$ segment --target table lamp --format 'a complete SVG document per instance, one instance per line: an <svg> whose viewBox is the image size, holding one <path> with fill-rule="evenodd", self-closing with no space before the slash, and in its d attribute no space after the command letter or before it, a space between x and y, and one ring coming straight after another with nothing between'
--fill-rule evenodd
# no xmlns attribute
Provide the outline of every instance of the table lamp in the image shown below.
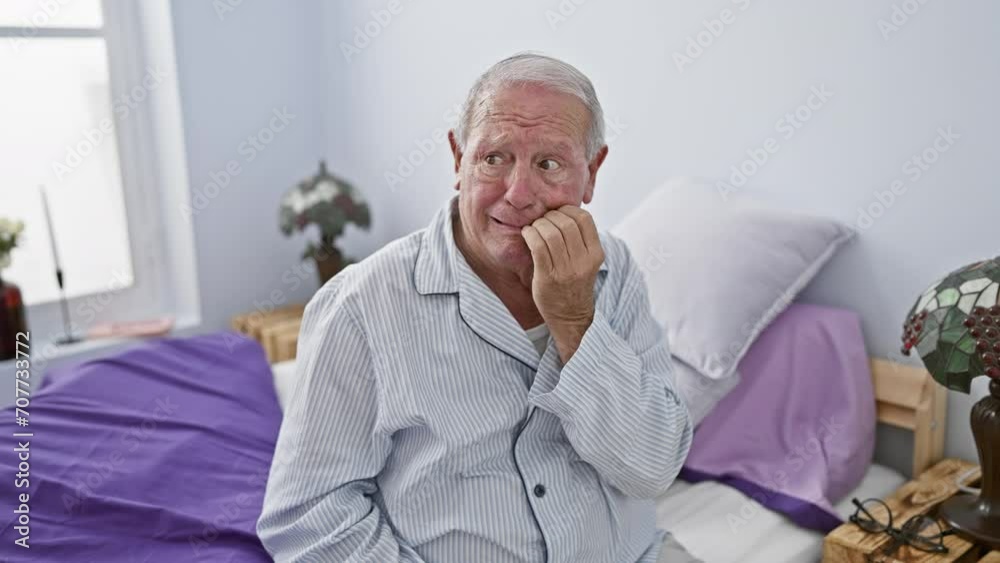
<svg viewBox="0 0 1000 563"><path fill-rule="evenodd" d="M952 527L977 542L1000 549L1000 256L965 266L949 274L924 292L910 311L904 324L902 353L908 355L914 348L936 382L950 389L968 394L972 379L985 374L990 378L988 395L974 405L971 412L971 426L978 452L982 476L980 496L962 495L953 497L941 505L939 514Z"/></svg>

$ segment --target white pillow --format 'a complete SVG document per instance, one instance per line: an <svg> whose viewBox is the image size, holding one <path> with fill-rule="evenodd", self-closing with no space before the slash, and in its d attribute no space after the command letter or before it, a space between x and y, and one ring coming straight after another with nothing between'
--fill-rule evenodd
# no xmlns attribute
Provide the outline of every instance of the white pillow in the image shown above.
<svg viewBox="0 0 1000 563"><path fill-rule="evenodd" d="M677 358L673 358L675 389L688 408L694 426L698 425L714 408L740 381L739 371L734 371L730 376L720 379L711 379L704 376Z"/></svg>
<svg viewBox="0 0 1000 563"><path fill-rule="evenodd" d="M671 180L651 194L611 231L625 241L646 277L654 317L666 330L672 354L709 379L727 378L763 329L786 308L842 244L856 235L852 228L837 221L769 207L740 196L723 197L711 183L682 178Z"/></svg>

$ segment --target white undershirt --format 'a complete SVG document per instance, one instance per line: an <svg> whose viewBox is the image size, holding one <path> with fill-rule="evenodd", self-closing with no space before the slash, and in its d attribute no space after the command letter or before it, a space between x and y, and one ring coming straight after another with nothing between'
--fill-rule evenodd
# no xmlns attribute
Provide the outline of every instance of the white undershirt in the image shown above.
<svg viewBox="0 0 1000 563"><path fill-rule="evenodd" d="M549 332L547 325L543 323L535 327L528 329L525 331L528 337L533 343L540 356L544 355L544 352L546 348Z"/></svg>

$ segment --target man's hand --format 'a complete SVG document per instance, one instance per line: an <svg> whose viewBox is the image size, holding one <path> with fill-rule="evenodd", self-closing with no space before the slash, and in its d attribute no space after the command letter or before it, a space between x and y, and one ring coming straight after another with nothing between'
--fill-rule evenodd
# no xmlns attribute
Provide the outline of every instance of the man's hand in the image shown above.
<svg viewBox="0 0 1000 563"><path fill-rule="evenodd" d="M533 299L557 345L561 360L565 364L577 349L593 319L594 311L593 287L599 267L604 259L604 254L592 216L580 207L565 205L556 210L551 210L528 226L522 227L522 234L531 252L534 265L532 284Z"/></svg>

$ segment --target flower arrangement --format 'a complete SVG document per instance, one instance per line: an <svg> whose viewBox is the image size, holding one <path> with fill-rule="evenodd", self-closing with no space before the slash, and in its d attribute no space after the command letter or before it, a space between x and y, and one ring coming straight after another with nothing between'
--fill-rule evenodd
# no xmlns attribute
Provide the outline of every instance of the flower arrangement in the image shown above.
<svg viewBox="0 0 1000 563"><path fill-rule="evenodd" d="M22 221L15 221L0 217L0 270L10 265L10 256L12 251L17 245L19 237L24 229L24 225Z"/></svg>
<svg viewBox="0 0 1000 563"><path fill-rule="evenodd" d="M310 241L301 258L314 258L319 269L321 284L352 262L345 259L336 245L336 239L340 237L348 223L368 230L371 220L369 208L355 188L348 182L329 173L321 160L318 174L299 183L288 191L282 198L280 210L280 228L286 236L303 231L311 224L317 225L320 233L318 244Z"/></svg>

